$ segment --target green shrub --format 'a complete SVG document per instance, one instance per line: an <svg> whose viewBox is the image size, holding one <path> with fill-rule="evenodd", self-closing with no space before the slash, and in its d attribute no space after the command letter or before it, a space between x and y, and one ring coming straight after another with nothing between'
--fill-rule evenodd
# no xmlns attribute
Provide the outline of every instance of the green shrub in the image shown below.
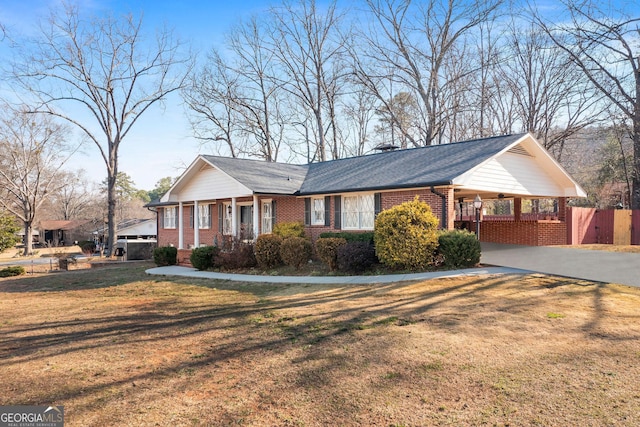
<svg viewBox="0 0 640 427"><path fill-rule="evenodd" d="M355 241L365 242L373 244L374 242L374 232L324 232L320 234L320 238L342 238L349 242L357 242Z"/></svg>
<svg viewBox="0 0 640 427"><path fill-rule="evenodd" d="M272 234L258 235L254 248L256 261L260 267L266 269L276 267L282 264L282 260L280 256L280 247L283 239L280 236Z"/></svg>
<svg viewBox="0 0 640 427"><path fill-rule="evenodd" d="M417 196L413 201L403 203L381 212L376 218L374 236L376 253L380 261L392 268L409 269L424 269L432 263L438 243L437 228L439 221L433 214L428 204L420 201Z"/></svg>
<svg viewBox="0 0 640 427"><path fill-rule="evenodd" d="M282 223L276 223L273 228L273 234L280 236L282 239L286 239L290 237L297 237L306 238L305 234L304 225L302 222L284 222Z"/></svg>
<svg viewBox="0 0 640 427"><path fill-rule="evenodd" d="M322 262L323 262L329 266L330 270L335 271L338 266L337 260L338 248L348 243L347 240L340 237L325 237L317 239L315 246L316 253Z"/></svg>
<svg viewBox="0 0 640 427"><path fill-rule="evenodd" d="M212 268L214 265L214 260L220 250L215 246L205 246L192 249L190 257L190 262L193 267L199 270L206 270Z"/></svg>
<svg viewBox="0 0 640 427"><path fill-rule="evenodd" d="M11 277L16 276L23 275L26 273L24 267L20 266L12 266L4 268L0 271L0 277Z"/></svg>
<svg viewBox="0 0 640 427"><path fill-rule="evenodd" d="M441 233L438 239L439 244L438 251L443 257L444 261L444 266L448 268L467 268L475 266L480 262L481 250L480 243L475 234L465 230L452 230Z"/></svg>
<svg viewBox="0 0 640 427"><path fill-rule="evenodd" d="M298 269L310 260L312 252L312 248L311 244L307 239L300 237L290 237L283 240L280 249L280 254L281 258L286 265L291 266Z"/></svg>
<svg viewBox="0 0 640 427"><path fill-rule="evenodd" d="M233 243L230 248L220 251L214 259L214 267L220 267L224 269L230 270L251 268L257 265L254 249L254 246L252 242L247 242L236 239Z"/></svg>
<svg viewBox="0 0 640 427"><path fill-rule="evenodd" d="M158 266L164 266L175 265L177 262L177 248L169 246L154 248L153 255L154 263Z"/></svg>
<svg viewBox="0 0 640 427"><path fill-rule="evenodd" d="M375 248L373 244L366 242L351 242L339 247L337 251L337 261L340 270L351 273L360 273L368 269L372 266L377 263L377 258L375 252Z"/></svg>

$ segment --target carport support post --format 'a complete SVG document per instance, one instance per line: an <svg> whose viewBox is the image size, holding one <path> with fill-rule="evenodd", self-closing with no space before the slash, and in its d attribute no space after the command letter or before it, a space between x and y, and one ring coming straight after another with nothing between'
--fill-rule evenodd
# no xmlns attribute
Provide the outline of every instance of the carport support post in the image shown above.
<svg viewBox="0 0 640 427"><path fill-rule="evenodd" d="M521 220L522 204L522 199L520 198L514 198L514 221L518 222L519 221Z"/></svg>

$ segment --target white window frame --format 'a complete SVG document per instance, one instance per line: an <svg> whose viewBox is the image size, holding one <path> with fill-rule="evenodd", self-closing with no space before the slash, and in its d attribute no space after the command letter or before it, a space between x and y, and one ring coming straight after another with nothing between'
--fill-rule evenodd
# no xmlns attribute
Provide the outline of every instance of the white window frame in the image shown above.
<svg viewBox="0 0 640 427"><path fill-rule="evenodd" d="M375 210L375 198L374 193L362 193L360 194L348 194L342 196L342 229L347 230L374 230ZM370 206L370 210L364 210L366 206ZM367 223L371 225L362 225ZM347 210L352 207L354 209Z"/></svg>
<svg viewBox="0 0 640 427"><path fill-rule="evenodd" d="M233 231L232 228L232 206L230 202L223 202L223 235L232 235Z"/></svg>
<svg viewBox="0 0 640 427"><path fill-rule="evenodd" d="M261 228L260 230L261 234L271 234L273 229L273 222L272 199L262 200L261 205L262 205L261 210Z"/></svg>
<svg viewBox="0 0 640 427"><path fill-rule="evenodd" d="M211 229L211 209L210 204L198 204L198 223L199 229Z"/></svg>
<svg viewBox="0 0 640 427"><path fill-rule="evenodd" d="M320 225L325 226L325 197L311 197L311 225Z"/></svg>
<svg viewBox="0 0 640 427"><path fill-rule="evenodd" d="M166 207L164 208L163 221L163 228L168 229L175 229L177 224L176 225L177 213L177 207L173 206L174 207Z"/></svg>

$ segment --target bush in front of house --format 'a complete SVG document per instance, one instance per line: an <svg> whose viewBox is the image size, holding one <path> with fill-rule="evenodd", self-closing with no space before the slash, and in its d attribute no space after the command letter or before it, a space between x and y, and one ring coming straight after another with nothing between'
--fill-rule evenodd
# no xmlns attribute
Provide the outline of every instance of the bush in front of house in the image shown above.
<svg viewBox="0 0 640 427"><path fill-rule="evenodd" d="M444 266L448 268L467 268L475 266L480 262L481 250L480 243L475 234L465 230L451 230L440 233L438 240L439 244L438 249L439 254L443 257Z"/></svg>
<svg viewBox="0 0 640 427"><path fill-rule="evenodd" d="M286 239L292 237L297 237L304 238L306 237L304 228L304 224L301 222L283 222L281 223L276 223L273 227L272 233L276 235L281 237L282 239Z"/></svg>
<svg viewBox="0 0 640 427"><path fill-rule="evenodd" d="M204 246L202 247L194 248L190 255L190 262L192 266L198 270L206 270L212 268L214 265L214 260L218 254L219 250L216 246Z"/></svg>
<svg viewBox="0 0 640 427"><path fill-rule="evenodd" d="M169 246L155 248L153 252L153 257L154 263L158 266L162 266L177 265L177 248Z"/></svg>
<svg viewBox="0 0 640 427"><path fill-rule="evenodd" d="M365 242L373 244L374 242L374 232L324 232L320 234L320 238L342 238L349 242Z"/></svg>
<svg viewBox="0 0 640 427"><path fill-rule="evenodd" d="M280 254L281 258L286 265L299 269L311 259L312 251L311 243L307 239L300 237L290 237L283 240L280 249Z"/></svg>
<svg viewBox="0 0 640 427"><path fill-rule="evenodd" d="M347 244L347 240L341 237L321 237L315 241L315 251L321 261L328 265L331 271L335 271L338 267L338 263L337 259L338 255L338 248Z"/></svg>
<svg viewBox="0 0 640 427"><path fill-rule="evenodd" d="M214 267L220 267L224 269L231 270L250 268L255 267L257 264L254 249L254 245L252 242L235 239L229 248L220 251L214 259Z"/></svg>
<svg viewBox="0 0 640 427"><path fill-rule="evenodd" d="M0 271L0 277L11 277L16 276L23 275L26 273L24 267L20 266L12 266L4 268Z"/></svg>
<svg viewBox="0 0 640 427"><path fill-rule="evenodd" d="M417 196L413 201L400 204L379 213L375 221L375 227L374 238L376 255L381 262L394 269L425 269L432 264L438 243L437 229L439 222L438 218L433 214L429 205L424 202L422 203Z"/></svg>
<svg viewBox="0 0 640 427"><path fill-rule="evenodd" d="M356 242L348 242L337 249L337 262L340 270L350 273L362 273L378 262L375 252L375 248L373 244L366 242Z"/></svg>
<svg viewBox="0 0 640 427"><path fill-rule="evenodd" d="M256 261L261 268L267 269L276 267L282 264L282 260L280 256L280 248L283 240L280 236L272 234L265 234L258 236L254 248Z"/></svg>

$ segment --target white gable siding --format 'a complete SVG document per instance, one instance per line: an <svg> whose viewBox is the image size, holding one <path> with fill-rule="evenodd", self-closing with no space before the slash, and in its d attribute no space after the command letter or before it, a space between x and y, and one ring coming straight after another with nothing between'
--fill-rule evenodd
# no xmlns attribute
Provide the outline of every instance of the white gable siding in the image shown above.
<svg viewBox="0 0 640 427"><path fill-rule="evenodd" d="M540 165L536 161L535 157L507 152L489 161L475 170L463 175L453 183L463 185L467 188L482 191L522 195L560 197L566 196L567 190L561 185L552 179L548 172Z"/></svg>
<svg viewBox="0 0 640 427"><path fill-rule="evenodd" d="M179 192L178 197L178 201L209 200L221 198L239 197L253 195L250 190L224 173L211 167L205 167L198 172Z"/></svg>

